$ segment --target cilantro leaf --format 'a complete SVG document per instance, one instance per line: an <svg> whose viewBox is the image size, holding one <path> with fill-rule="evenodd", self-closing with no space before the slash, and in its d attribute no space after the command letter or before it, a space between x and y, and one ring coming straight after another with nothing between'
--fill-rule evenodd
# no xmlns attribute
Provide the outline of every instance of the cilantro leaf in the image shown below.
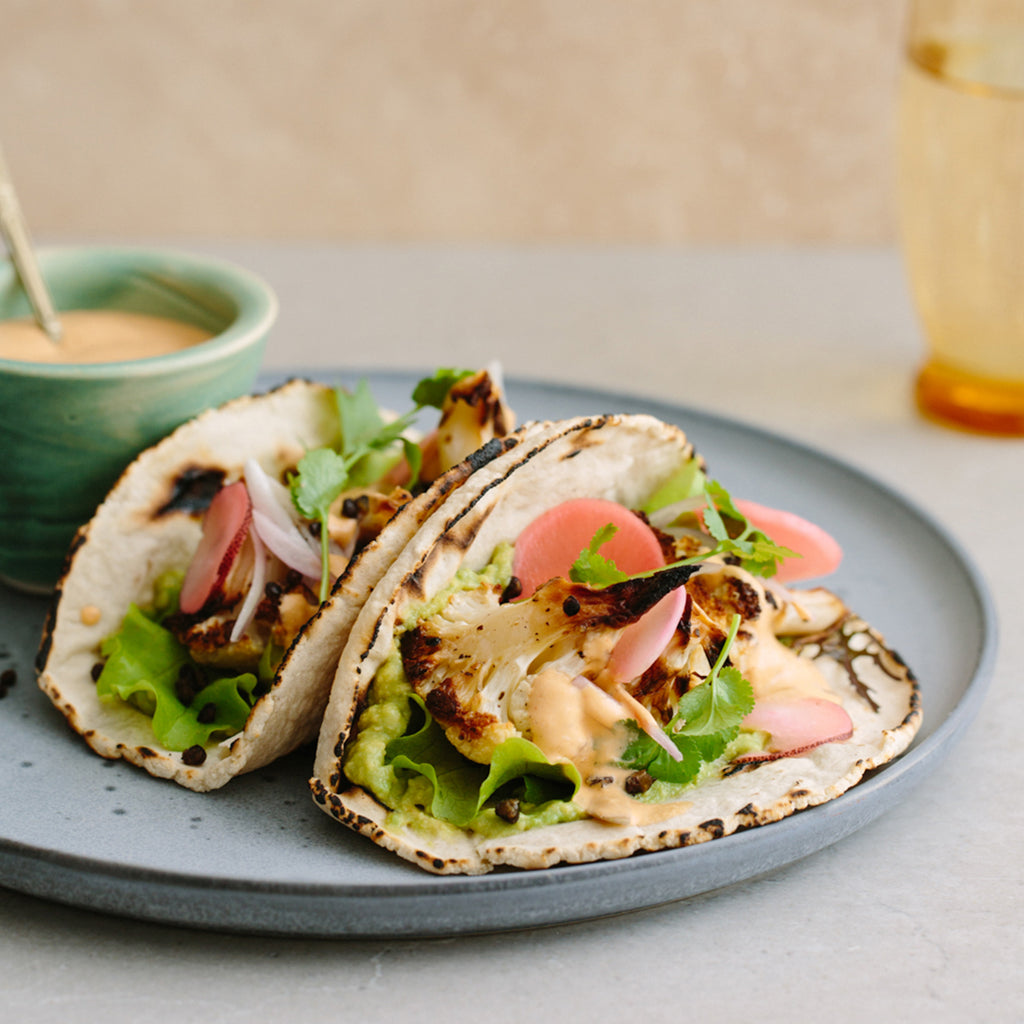
<svg viewBox="0 0 1024 1024"><path fill-rule="evenodd" d="M319 519L322 513L344 490L348 480L348 465L343 457L330 448L321 448L307 452L298 463L296 476L292 479L291 492L293 501L300 514L311 519Z"/></svg>
<svg viewBox="0 0 1024 1024"><path fill-rule="evenodd" d="M629 577L618 568L614 561L606 558L598 550L617 533L618 529L614 524L608 523L596 532L587 548L582 551L573 564L570 570L570 581L586 584L595 587L605 587L615 583L625 581Z"/></svg>
<svg viewBox="0 0 1024 1024"><path fill-rule="evenodd" d="M676 784L687 784L696 778L705 759L698 744L690 737L680 734L670 737L682 757L678 761L671 756L633 721L629 721L624 724L632 735L620 762L623 767L635 770L645 770L654 778Z"/></svg>
<svg viewBox="0 0 1024 1024"><path fill-rule="evenodd" d="M361 379L352 393L340 388L335 390L335 400L341 427L341 442L338 450L328 447L309 451L300 461L290 481L291 500L300 514L320 523L321 565L320 602L325 601L329 595L330 581L328 521L330 506L347 489L367 486L382 478L398 458L396 446L400 444L410 467L412 481L418 479L422 464L422 450L406 434L418 413L428 406L441 407L453 384L474 371L443 369L417 383L413 393L414 408L393 420L385 420L366 380Z"/></svg>
<svg viewBox="0 0 1024 1024"><path fill-rule="evenodd" d="M461 380L473 375L474 371L466 369L442 368L436 371L433 376L419 380L412 393L412 400L419 409L430 407L441 409L452 387Z"/></svg>
<svg viewBox="0 0 1024 1024"><path fill-rule="evenodd" d="M724 665L740 624L740 616L734 615L725 642L711 671L705 681L682 695L675 714L666 728L666 734L682 755L678 762L634 723L629 723L633 734L621 760L623 767L646 771L655 779L679 785L687 784L697 778L702 767L720 758L728 745L738 734L741 721L752 709L754 704L753 690L738 670Z"/></svg>
<svg viewBox="0 0 1024 1024"><path fill-rule="evenodd" d="M361 379L352 393L339 387L335 392L336 401L341 427L341 455L350 455L369 443L380 431L384 425L383 417L365 379Z"/></svg>
<svg viewBox="0 0 1024 1024"><path fill-rule="evenodd" d="M708 677L703 684L694 687L682 696L677 707L676 717L684 724L680 729L690 735L714 735L737 724L753 707L753 693L749 683L734 667L726 667Z"/></svg>
<svg viewBox="0 0 1024 1024"><path fill-rule="evenodd" d="M711 480L704 489L708 504L703 511L705 527L717 543L713 549L700 557L705 559L715 555L737 556L741 567L756 575L770 577L776 573L779 560L789 557L798 557L797 553L774 542L761 531L754 528L745 515L736 508L728 491L719 483Z"/></svg>

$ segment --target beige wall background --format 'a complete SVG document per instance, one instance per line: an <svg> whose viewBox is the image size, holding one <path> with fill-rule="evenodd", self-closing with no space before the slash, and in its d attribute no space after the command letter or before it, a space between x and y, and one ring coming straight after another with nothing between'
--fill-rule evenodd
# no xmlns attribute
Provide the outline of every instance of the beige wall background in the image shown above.
<svg viewBox="0 0 1024 1024"><path fill-rule="evenodd" d="M885 243L893 239L891 126L904 3L895 0L0 0L0 138L35 236L107 239L160 238L724 243L801 242Z"/></svg>

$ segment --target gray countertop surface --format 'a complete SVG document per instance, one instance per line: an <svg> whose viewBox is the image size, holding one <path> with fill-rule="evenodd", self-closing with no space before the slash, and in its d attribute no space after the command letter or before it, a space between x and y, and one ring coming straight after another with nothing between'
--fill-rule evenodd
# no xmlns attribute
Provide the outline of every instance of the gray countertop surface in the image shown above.
<svg viewBox="0 0 1024 1024"><path fill-rule="evenodd" d="M946 760L898 807L834 845L764 877L671 905L604 920L521 933L435 940L351 941L229 936L149 924L73 909L0 888L0 1014L4 1020L76 1022L200 1018L208 1022L323 1019L401 1021L648 1020L1024 1020L1018 961L1024 951L1021 860L1024 765L1011 740L1024 707L1020 623L1024 621L1018 520L1024 491L1024 440L999 440L948 430L922 420L913 409L910 384L922 347L897 254L889 249L346 246L238 243L187 246L240 262L266 277L278 291L282 312L266 353L266 369L322 368L354 381L360 369L476 365L499 358L509 376L613 389L721 413L814 446L870 473L928 511L971 555L991 591L1002 634L992 685L977 718Z"/></svg>

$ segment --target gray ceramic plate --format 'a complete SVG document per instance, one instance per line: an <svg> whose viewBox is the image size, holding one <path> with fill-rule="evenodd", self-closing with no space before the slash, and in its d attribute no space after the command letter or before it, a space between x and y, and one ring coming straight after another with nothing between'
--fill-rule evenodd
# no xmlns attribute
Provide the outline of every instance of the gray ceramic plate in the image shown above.
<svg viewBox="0 0 1024 1024"><path fill-rule="evenodd" d="M134 767L99 759L72 733L32 682L31 666L46 603L0 590L0 669L15 667L19 681L0 703L0 767L4 780L0 814L0 879L5 886L45 898L140 919L237 932L314 936L436 936L571 922L680 900L765 873L834 843L898 803L949 751L981 703L995 653L994 619L984 585L964 554L930 519L887 488L829 457L735 422L652 401L536 383L512 382L509 395L521 419L613 411L648 412L686 428L716 476L734 491L767 504L789 505L829 528L845 547L845 563L829 584L856 610L876 626L914 669L922 683L925 723L911 750L837 800L763 827L701 845L603 863L466 878L429 876L342 828L314 806L306 788L313 752L305 749L267 769L235 780L218 793L199 795L151 778ZM414 375L374 374L369 380L379 400L397 409L406 407Z"/></svg>

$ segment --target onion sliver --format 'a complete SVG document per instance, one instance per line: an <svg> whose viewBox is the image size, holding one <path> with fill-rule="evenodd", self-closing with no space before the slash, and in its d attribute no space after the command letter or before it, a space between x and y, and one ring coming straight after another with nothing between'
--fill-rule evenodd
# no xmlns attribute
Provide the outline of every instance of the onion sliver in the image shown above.
<svg viewBox="0 0 1024 1024"><path fill-rule="evenodd" d="M252 515L253 523L256 532L268 549L289 567L312 579L319 579L321 571L320 562L305 541L294 523L285 528L259 510L254 508Z"/></svg>
<svg viewBox="0 0 1024 1024"><path fill-rule="evenodd" d="M629 709L632 716L644 732L653 740L675 761L681 761L683 756L681 752L648 709L627 692L621 682L616 684L614 693L621 703Z"/></svg>
<svg viewBox="0 0 1024 1024"><path fill-rule="evenodd" d="M291 527L297 529L295 518L290 509L290 498L286 489L266 473L256 460L249 458L244 467L246 485L254 510L258 510L262 515L276 524L283 530L287 530Z"/></svg>
<svg viewBox="0 0 1024 1024"><path fill-rule="evenodd" d="M254 548L254 558L253 573L248 593L240 609L230 636L230 642L234 643L242 636L254 617L264 591L266 580L266 551L255 530L250 528L250 535Z"/></svg>

